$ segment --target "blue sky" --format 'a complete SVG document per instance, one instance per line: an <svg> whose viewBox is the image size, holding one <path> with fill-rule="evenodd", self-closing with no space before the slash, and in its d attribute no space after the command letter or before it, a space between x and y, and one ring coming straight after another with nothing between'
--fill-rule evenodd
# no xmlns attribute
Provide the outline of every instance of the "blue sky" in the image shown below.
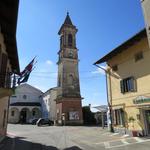
<svg viewBox="0 0 150 150"><path fill-rule="evenodd" d="M18 54L19 52L20 65L21 71L29 63L34 56L37 56L37 62L36 67L32 73L28 82L28 83L40 89L44 92L50 88L57 86L57 67L56 63L58 58L57 52L59 51L59 39L58 32L60 27L64 21L68 10L73 23L78 28L77 39L77 47L79 50L79 60L80 58L79 66L81 93L82 97L84 97L83 104L84 105L92 104L92 106L106 104L106 95L105 78L104 74L101 70L97 70L93 63L113 49L125 41L144 28L144 20L140 3L140 0L20 0L20 4L18 17L17 34Z"/></svg>

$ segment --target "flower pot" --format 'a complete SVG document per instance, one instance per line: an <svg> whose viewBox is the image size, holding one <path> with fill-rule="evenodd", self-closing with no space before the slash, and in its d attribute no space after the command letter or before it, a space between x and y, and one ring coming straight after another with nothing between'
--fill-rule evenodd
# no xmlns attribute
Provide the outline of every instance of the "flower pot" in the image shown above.
<svg viewBox="0 0 150 150"><path fill-rule="evenodd" d="M137 137L137 131L132 131L132 135L133 137Z"/></svg>

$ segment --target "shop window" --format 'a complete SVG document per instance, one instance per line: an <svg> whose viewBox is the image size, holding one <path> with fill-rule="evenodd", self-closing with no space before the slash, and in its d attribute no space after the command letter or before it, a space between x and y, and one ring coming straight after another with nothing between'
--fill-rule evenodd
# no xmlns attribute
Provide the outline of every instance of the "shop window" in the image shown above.
<svg viewBox="0 0 150 150"><path fill-rule="evenodd" d="M132 92L134 92L136 90L135 81L134 77L131 77L124 79L120 81L120 83L121 93Z"/></svg>
<svg viewBox="0 0 150 150"><path fill-rule="evenodd" d="M11 111L11 116L14 116L15 114L15 112L13 111Z"/></svg>
<svg viewBox="0 0 150 150"><path fill-rule="evenodd" d="M143 59L143 52L137 52L139 53L135 54L135 62L139 61L139 60Z"/></svg>

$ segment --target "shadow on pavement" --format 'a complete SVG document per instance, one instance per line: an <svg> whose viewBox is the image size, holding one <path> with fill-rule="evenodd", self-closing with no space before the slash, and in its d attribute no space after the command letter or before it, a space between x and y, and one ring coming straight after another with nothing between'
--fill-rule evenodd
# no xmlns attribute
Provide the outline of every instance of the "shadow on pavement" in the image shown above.
<svg viewBox="0 0 150 150"><path fill-rule="evenodd" d="M25 139L27 138L21 137L17 137L13 138L9 137L5 137L7 138L1 142L0 145L0 150L60 150L56 147L52 146L43 145L39 143L35 143L31 141L26 141ZM63 149L66 150L83 150L79 148L80 147L74 146L72 147Z"/></svg>

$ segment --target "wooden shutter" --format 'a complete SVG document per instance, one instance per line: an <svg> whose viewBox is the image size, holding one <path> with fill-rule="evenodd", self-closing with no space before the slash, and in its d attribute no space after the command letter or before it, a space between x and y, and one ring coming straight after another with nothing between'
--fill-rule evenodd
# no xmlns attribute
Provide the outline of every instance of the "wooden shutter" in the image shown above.
<svg viewBox="0 0 150 150"><path fill-rule="evenodd" d="M131 80L131 91L136 91L136 86L134 77L131 77L130 82Z"/></svg>
<svg viewBox="0 0 150 150"><path fill-rule="evenodd" d="M120 82L120 87L121 93L122 93L126 92L124 90L124 84L122 79Z"/></svg>
<svg viewBox="0 0 150 150"><path fill-rule="evenodd" d="M0 70L0 87L5 87L5 79L6 75L7 61L8 59L6 54L2 53L1 67Z"/></svg>

